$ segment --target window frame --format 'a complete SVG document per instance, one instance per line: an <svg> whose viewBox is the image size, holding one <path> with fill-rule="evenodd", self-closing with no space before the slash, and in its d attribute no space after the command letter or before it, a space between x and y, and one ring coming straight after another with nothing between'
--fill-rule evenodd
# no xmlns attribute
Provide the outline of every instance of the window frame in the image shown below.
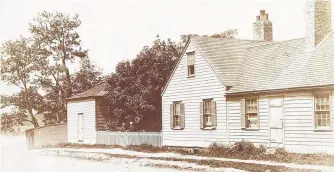
<svg viewBox="0 0 334 172"><path fill-rule="evenodd" d="M313 124L314 130L319 131L331 131L333 130L332 111L332 94L331 90L325 91L317 91L313 92ZM329 118L329 126L319 126L318 120L318 113L321 112L328 112ZM328 99L328 110L323 110L317 110L317 97L320 97L318 96L327 97ZM320 104L320 108L321 109L321 105L322 106L324 105ZM324 106L326 106L325 104ZM327 124L327 121L326 122Z"/></svg>
<svg viewBox="0 0 334 172"><path fill-rule="evenodd" d="M245 113L246 127L243 129L248 130L258 130L260 128L259 111L259 97L255 96L256 97L246 97L245 100ZM256 122L257 125L253 127L250 126L250 123L248 119L249 119L249 115L253 114L252 115L256 114L256 117L250 119L257 121ZM249 104L253 105L249 107L253 107L252 108L256 107L256 110L254 111L247 111L249 110L248 107ZM252 99L253 101L255 98L255 103L252 103ZM250 104L249 102L250 100Z"/></svg>
<svg viewBox="0 0 334 172"><path fill-rule="evenodd" d="M195 58L196 60L195 55L195 51L191 52L187 52L186 55L187 59L186 57L187 63L187 76L190 77L194 77L195 75ZM192 66L192 72L193 72L191 75L190 70ZM190 60L192 63L193 64L190 64ZM189 58L194 58L192 59Z"/></svg>
<svg viewBox="0 0 334 172"><path fill-rule="evenodd" d="M173 114L173 128L176 129L181 129L181 103L183 102L179 101L177 102L173 102L173 103L175 106ZM178 117L178 119L179 125L176 125L177 122L176 117ZM176 113L177 111L177 106L179 109L178 114Z"/></svg>
<svg viewBox="0 0 334 172"><path fill-rule="evenodd" d="M212 111L211 113L212 107L212 99L205 99L207 100L202 100L203 102L203 125L204 129L211 129L212 127L212 116L211 118ZM210 120L211 125L207 125L206 119L209 118ZM208 109L209 113L206 113Z"/></svg>

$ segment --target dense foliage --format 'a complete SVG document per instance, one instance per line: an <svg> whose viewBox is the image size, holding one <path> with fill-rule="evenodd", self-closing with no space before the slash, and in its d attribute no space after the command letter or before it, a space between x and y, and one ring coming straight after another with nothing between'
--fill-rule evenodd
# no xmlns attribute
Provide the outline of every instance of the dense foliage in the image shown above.
<svg viewBox="0 0 334 172"><path fill-rule="evenodd" d="M74 93L78 93L91 88L101 83L103 78L102 73L96 66L91 63L88 57L88 50L82 50L80 36L76 31L81 23L77 15L73 16L63 14L58 12L54 13L42 12L29 24L29 28L32 38L26 38L22 37L16 40L8 40L1 45L1 80L8 85L18 87L20 92L10 95L1 95L1 108L8 107L12 107L10 113L1 114L1 131L10 131L16 125L21 125L25 122L30 122L35 128L41 125L35 117L41 114L44 118L44 124L58 123L66 121L66 105L65 98L69 97ZM68 67L68 63L77 63L80 62L80 71L71 74Z"/></svg>

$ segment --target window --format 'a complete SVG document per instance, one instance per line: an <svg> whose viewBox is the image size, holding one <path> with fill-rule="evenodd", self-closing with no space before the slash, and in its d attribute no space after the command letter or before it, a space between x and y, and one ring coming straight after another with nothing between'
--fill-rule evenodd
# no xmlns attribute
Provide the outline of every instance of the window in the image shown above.
<svg viewBox="0 0 334 172"><path fill-rule="evenodd" d="M242 128L257 129L259 128L258 110L258 99L256 98L246 98L248 99L243 99L241 100L245 102L243 103L241 103L241 109L244 109L244 111L241 110L242 119L241 117Z"/></svg>
<svg viewBox="0 0 334 172"><path fill-rule="evenodd" d="M315 128L318 129L327 129L331 128L331 121L330 104L331 104L330 99L330 93L324 93L320 94L315 94L314 97L315 106L314 104L315 116Z"/></svg>
<svg viewBox="0 0 334 172"><path fill-rule="evenodd" d="M188 71L188 76L194 76L195 72L195 53L193 52L189 53L187 53L187 57Z"/></svg>
<svg viewBox="0 0 334 172"><path fill-rule="evenodd" d="M184 127L184 104L180 102L173 102L175 103L171 104L170 111L171 118L170 119L170 124L172 129L183 129Z"/></svg>
<svg viewBox="0 0 334 172"><path fill-rule="evenodd" d="M174 122L174 127L181 127L181 122L180 117L181 111L180 106L181 108L180 103L175 103L175 107Z"/></svg>
<svg viewBox="0 0 334 172"><path fill-rule="evenodd" d="M203 100L203 103L202 101L200 106L201 112L201 128L204 129L211 129L216 128L216 102L211 100Z"/></svg>

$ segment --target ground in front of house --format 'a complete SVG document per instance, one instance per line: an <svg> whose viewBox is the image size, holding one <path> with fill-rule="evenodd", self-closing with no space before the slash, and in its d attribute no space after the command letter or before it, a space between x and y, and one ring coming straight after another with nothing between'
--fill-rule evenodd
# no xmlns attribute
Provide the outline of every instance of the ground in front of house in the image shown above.
<svg viewBox="0 0 334 172"><path fill-rule="evenodd" d="M2 172L25 172L29 171L34 172L86 172L94 171L99 172L109 171L120 172L130 172L134 171L143 172L180 172L184 170L172 168L164 168L148 166L144 166L139 164L135 164L121 159L115 159L112 161L105 162L88 160L76 158L60 156L46 156L45 154L34 151L28 151L25 145L25 137L20 136L3 136L2 134L0 143L1 147L0 153L1 157L0 170Z"/></svg>
<svg viewBox="0 0 334 172"><path fill-rule="evenodd" d="M121 172L126 171L156 171L161 172L194 171L231 171L235 172L244 171L289 171L334 171L334 167L323 165L315 165L299 164L283 163L263 161L246 160L196 156L165 152L155 153L127 150L120 148L113 148L107 149L82 147L74 148L49 148L30 150L28 151L25 146L25 141L24 137L2 137L1 142L1 147L2 163L1 171L77 171L105 171L108 169Z"/></svg>

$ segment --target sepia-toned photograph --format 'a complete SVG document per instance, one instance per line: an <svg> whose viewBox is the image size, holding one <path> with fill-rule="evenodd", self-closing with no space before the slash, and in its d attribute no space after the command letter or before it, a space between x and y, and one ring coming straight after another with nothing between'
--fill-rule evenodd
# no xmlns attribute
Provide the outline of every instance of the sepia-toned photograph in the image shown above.
<svg viewBox="0 0 334 172"><path fill-rule="evenodd" d="M0 0L0 148L0 172L334 172L334 1L328 0L94 0Z"/></svg>

